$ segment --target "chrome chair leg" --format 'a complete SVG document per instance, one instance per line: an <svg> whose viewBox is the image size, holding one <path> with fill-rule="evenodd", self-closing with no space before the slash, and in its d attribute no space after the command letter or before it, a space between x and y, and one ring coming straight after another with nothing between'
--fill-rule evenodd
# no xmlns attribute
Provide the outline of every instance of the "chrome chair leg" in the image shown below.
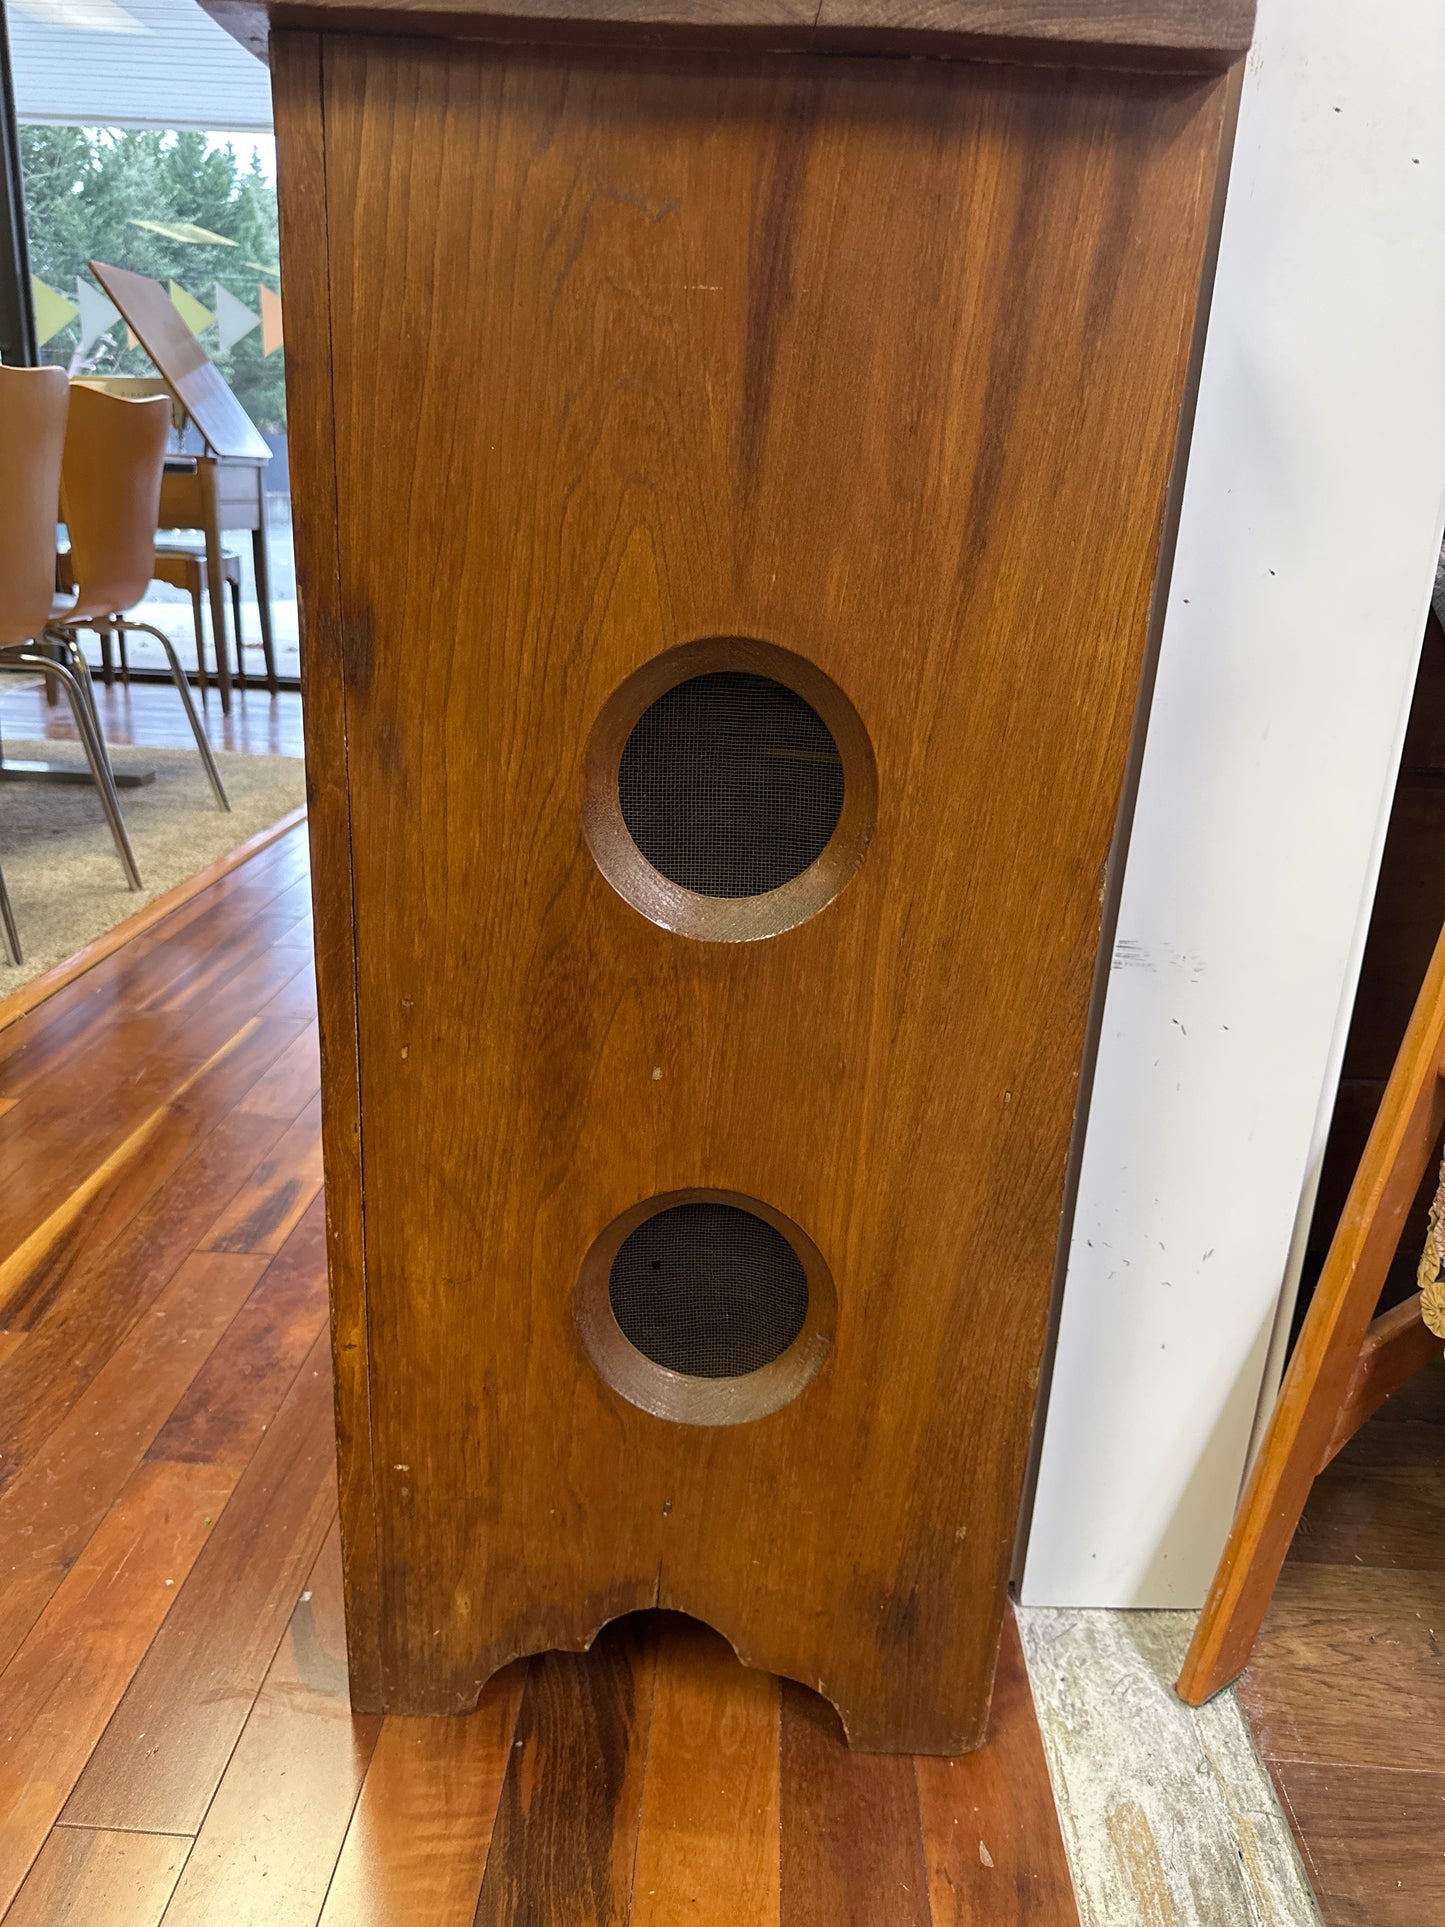
<svg viewBox="0 0 1445 1927"><path fill-rule="evenodd" d="M60 627L46 630L46 639L62 648L69 658L73 672L85 696L95 731L100 734L100 718L94 692L93 679L76 631ZM102 633L108 636L114 632L108 629Z"/></svg>
<svg viewBox="0 0 1445 1927"><path fill-rule="evenodd" d="M3 869L0 869L0 930L3 934L4 947L10 964L18 966L24 962L11 902L6 885Z"/></svg>
<svg viewBox="0 0 1445 1927"><path fill-rule="evenodd" d="M149 634L160 642L166 654L172 678L182 702L209 780L219 806L223 810L230 811L231 807L206 733L193 701L188 682L171 641L165 633L149 624L136 623L122 617L117 620L122 639L129 631L140 631Z"/></svg>
<svg viewBox="0 0 1445 1927"><path fill-rule="evenodd" d="M130 888L137 890L144 887L135 857L122 818L118 796L103 739L93 717L88 695L67 664L34 648L25 647L6 651L0 668L11 666L45 670L65 687L72 711L111 832L113 840Z"/></svg>

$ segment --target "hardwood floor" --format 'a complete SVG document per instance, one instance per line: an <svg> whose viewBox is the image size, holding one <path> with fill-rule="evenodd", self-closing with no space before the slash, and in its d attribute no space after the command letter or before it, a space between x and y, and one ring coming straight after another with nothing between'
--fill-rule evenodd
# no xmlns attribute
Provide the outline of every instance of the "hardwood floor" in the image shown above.
<svg viewBox="0 0 1445 1927"><path fill-rule="evenodd" d="M687 1620L656 1614L614 1623L588 1655L549 1654L499 1674L466 1720L352 1718L346 1695L316 1094L319 1086L304 832L287 835L0 1033L0 1742L0 1910L6 1927L72 1921L107 1927L413 1927L477 1921L489 1927L954 1927L1077 1922L1018 1636L1008 1620L989 1749L957 1762L851 1755L823 1701L740 1666L720 1638ZM108 730L165 726L166 691L100 692ZM292 727L284 708L257 700L254 736L241 698L232 725L246 748ZM18 734L18 692L5 695L4 727Z"/></svg>
<svg viewBox="0 0 1445 1927"><path fill-rule="evenodd" d="M210 737L216 749L259 754L302 755L301 698L296 693L236 690L230 716L222 716L215 690L209 692L204 713ZM138 682L106 688L98 679L93 684L106 740L115 743L145 743L157 747L194 746L176 691L168 684ZM46 705L41 687L5 677L0 680L0 739L74 739L75 731L66 704Z"/></svg>
<svg viewBox="0 0 1445 1927"><path fill-rule="evenodd" d="M1445 1716L1445 1363L1425 1370L1372 1418L1316 1483L1239 1695L1294 1830L1327 1927L1419 1927L1445 1919L1445 1773L1438 1739Z"/></svg>

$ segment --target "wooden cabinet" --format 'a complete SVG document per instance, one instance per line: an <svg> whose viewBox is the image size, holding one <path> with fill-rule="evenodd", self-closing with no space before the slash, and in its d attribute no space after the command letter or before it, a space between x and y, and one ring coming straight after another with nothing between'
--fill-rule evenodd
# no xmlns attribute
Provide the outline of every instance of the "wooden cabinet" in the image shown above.
<svg viewBox="0 0 1445 1927"><path fill-rule="evenodd" d="M353 1699L362 1708L459 1713L512 1655L584 1644L613 1616L662 1604L715 1625L745 1658L824 1692L860 1748L960 1752L982 1740L1039 1374L1105 875L1150 624L1232 93L1248 9L1230 6L862 8L577 8L558 18L274 8L269 30L280 150L288 362L325 1048L329 1212ZM748 810L821 811L820 842L744 890L718 869L725 781L700 773L746 704L780 688L777 759L803 764ZM671 810L708 847L692 871L637 826ZM260 12L217 8L242 36L266 37ZM655 1251L627 1240L665 1210Z"/></svg>

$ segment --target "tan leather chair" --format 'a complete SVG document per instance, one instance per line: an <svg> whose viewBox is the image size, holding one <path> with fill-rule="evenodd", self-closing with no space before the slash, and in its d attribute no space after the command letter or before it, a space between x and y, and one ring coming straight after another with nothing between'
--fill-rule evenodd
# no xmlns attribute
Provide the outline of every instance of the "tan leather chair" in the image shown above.
<svg viewBox="0 0 1445 1927"><path fill-rule="evenodd" d="M41 669L64 686L129 887L140 888L140 877L122 819L109 762L90 703L88 677L82 682L73 669L44 652L41 642L53 613L60 476L68 415L69 385L61 369L0 367L0 671L32 673ZM0 882L0 915L7 949L18 964L21 952L8 898Z"/></svg>
<svg viewBox="0 0 1445 1927"><path fill-rule="evenodd" d="M79 627L150 634L162 646L216 800L223 810L231 808L211 748L171 641L159 628L128 619L124 613L145 598L154 572L157 515L171 405L163 396L131 400L82 383L72 387L62 469L61 504L70 540L69 567L76 586L73 602L53 610L47 632L67 647L77 674L90 678L76 633Z"/></svg>

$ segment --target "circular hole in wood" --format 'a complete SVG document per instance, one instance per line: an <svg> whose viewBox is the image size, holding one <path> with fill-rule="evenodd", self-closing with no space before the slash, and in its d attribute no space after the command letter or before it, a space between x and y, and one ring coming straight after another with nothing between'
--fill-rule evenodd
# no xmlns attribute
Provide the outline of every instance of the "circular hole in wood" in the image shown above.
<svg viewBox="0 0 1445 1927"><path fill-rule="evenodd" d="M796 1398L819 1372L832 1342L836 1295L822 1255L798 1225L758 1200L722 1191L698 1190L657 1196L621 1215L595 1241L584 1262L575 1300L578 1327L588 1353L604 1380L630 1402L659 1417L706 1425L737 1423L764 1416Z"/></svg>
<svg viewBox="0 0 1445 1927"><path fill-rule="evenodd" d="M682 646L648 662L613 693L597 722L589 749L584 810L584 832L599 867L622 896L656 924L683 934L725 942L772 936L808 918L837 895L862 860L876 814L876 767L865 729L839 686L804 658L750 638L716 638Z"/></svg>

